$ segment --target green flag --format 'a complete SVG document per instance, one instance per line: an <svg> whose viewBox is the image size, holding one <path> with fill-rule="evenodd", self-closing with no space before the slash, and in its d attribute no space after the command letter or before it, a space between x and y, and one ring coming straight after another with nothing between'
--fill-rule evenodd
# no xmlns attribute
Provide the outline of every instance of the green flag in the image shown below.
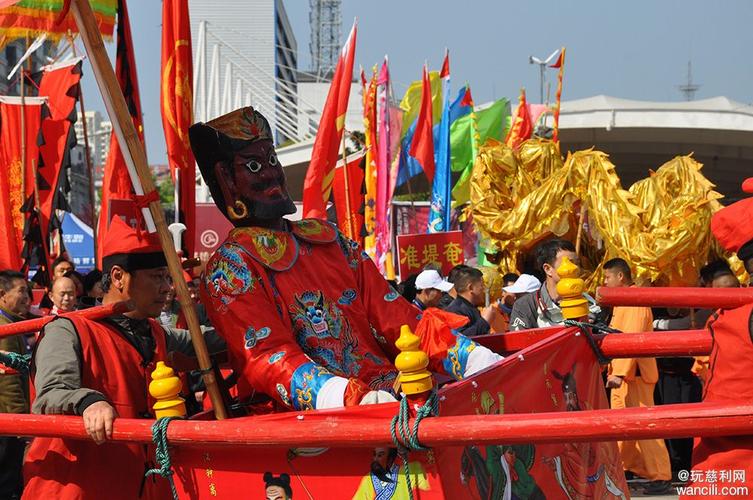
<svg viewBox="0 0 753 500"><path fill-rule="evenodd" d="M453 205L457 206L468 202L470 198L470 180L476 155L479 147L485 143L488 138L503 140L510 126L511 118L509 100L504 98L497 101L491 106L481 111L473 112L458 119L452 124L450 133L451 147L451 171L456 172L461 172L460 178L453 189L452 194L454 200Z"/></svg>

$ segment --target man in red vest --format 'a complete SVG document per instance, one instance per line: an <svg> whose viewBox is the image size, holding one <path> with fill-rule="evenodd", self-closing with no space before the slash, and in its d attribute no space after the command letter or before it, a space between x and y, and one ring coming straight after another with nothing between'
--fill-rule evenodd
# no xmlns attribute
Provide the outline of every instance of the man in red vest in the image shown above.
<svg viewBox="0 0 753 500"><path fill-rule="evenodd" d="M31 411L40 414L69 414L82 416L86 430L92 438L90 442L57 438L35 438L28 451L24 468L26 483L23 498L100 499L171 498L167 481L160 479L144 479L144 472L152 460L153 454L143 445L109 442L115 418L151 418L151 402L147 388L157 361L165 360L169 351L178 351L192 356L193 348L187 331L161 327L154 318L159 316L171 284L165 257L155 235L137 231L116 217L112 220L103 249L103 305L126 300L133 304L133 310L125 314L95 321L82 318L60 318L48 324L42 332L33 360L33 380L37 395ZM212 351L222 349L222 343L214 336L206 335Z"/></svg>
<svg viewBox="0 0 753 500"><path fill-rule="evenodd" d="M753 399L753 302L734 309L720 309L713 314L707 324L712 336L712 349L710 357L710 373L704 388L703 401L750 403ZM706 437L696 439L693 455L693 464L689 476L694 489L682 498L727 498L732 495L749 496L753 490L753 434L748 436ZM747 198L720 210L712 217L711 228L714 235L725 250L736 253L745 264L753 260L753 198ZM753 177L743 183L744 192L753 193Z"/></svg>

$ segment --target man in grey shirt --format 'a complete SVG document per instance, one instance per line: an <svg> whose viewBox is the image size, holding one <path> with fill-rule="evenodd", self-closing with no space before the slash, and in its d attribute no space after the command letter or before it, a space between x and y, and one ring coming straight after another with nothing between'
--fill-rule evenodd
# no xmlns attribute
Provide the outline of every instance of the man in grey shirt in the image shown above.
<svg viewBox="0 0 753 500"><path fill-rule="evenodd" d="M155 319L160 313L171 285L165 257L155 235L136 231L116 217L112 221L103 245L103 305L128 300L134 309L126 314L95 321L79 317L58 318L44 328L35 352L32 369L37 396L32 409L34 413L80 415L93 442L72 441L59 438L35 438L28 450L24 474L29 479L24 492L31 498L118 498L161 497L165 485L160 482L142 481L144 469L152 458L145 447L126 443L104 443L111 438L115 418L150 418L151 403L147 391L150 375L157 361L164 361L171 350L190 355L194 353L188 331L162 327ZM225 343L212 332L205 335L211 351L221 350Z"/></svg>

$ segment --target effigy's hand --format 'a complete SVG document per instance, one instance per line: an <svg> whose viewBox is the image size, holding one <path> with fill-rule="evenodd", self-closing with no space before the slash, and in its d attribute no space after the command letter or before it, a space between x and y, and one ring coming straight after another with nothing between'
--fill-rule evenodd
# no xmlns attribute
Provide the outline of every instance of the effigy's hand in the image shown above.
<svg viewBox="0 0 753 500"><path fill-rule="evenodd" d="M397 402L397 399L393 395L388 392L380 390L373 390L366 393L358 405L367 405L385 403L393 402Z"/></svg>
<svg viewBox="0 0 753 500"><path fill-rule="evenodd" d="M117 415L116 411L107 401L99 401L90 405L84 410L82 415L86 431L96 444L102 444L107 440L112 438L113 422Z"/></svg>

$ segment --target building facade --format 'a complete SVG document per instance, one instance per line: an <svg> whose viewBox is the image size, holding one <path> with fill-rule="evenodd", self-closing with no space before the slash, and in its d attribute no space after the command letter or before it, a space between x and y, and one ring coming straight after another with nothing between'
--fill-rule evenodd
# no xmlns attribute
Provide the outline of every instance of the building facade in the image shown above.
<svg viewBox="0 0 753 500"><path fill-rule="evenodd" d="M244 105L252 105L268 118L278 144L296 140L298 136L297 123L297 43L282 0L226 0L220 8L214 0L189 0L195 69L197 77L194 83L195 101L194 109L197 120L206 121Z"/></svg>

